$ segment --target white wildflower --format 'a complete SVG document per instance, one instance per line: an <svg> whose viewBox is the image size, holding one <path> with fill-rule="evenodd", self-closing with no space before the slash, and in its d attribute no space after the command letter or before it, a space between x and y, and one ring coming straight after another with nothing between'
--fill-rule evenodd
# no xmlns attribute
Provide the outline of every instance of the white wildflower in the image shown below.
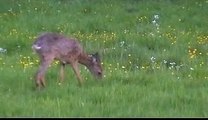
<svg viewBox="0 0 208 120"><path fill-rule="evenodd" d="M7 52L7 49L1 48L0 49L0 53L4 53Z"/></svg>
<svg viewBox="0 0 208 120"><path fill-rule="evenodd" d="M154 19L159 19L159 15L155 14L157 15L154 15Z"/></svg>
<svg viewBox="0 0 208 120"><path fill-rule="evenodd" d="M151 58L150 58L153 63L154 63L156 58L152 56Z"/></svg>
<svg viewBox="0 0 208 120"><path fill-rule="evenodd" d="M120 47L123 47L125 43L126 42L122 41L120 43Z"/></svg>
<svg viewBox="0 0 208 120"><path fill-rule="evenodd" d="M164 62L162 63L167 64L167 61L165 60L162 61Z"/></svg>

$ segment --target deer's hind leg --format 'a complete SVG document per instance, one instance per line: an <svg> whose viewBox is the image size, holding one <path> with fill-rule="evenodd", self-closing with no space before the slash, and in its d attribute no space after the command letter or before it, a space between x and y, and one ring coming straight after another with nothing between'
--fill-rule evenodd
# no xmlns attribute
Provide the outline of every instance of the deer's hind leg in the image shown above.
<svg viewBox="0 0 208 120"><path fill-rule="evenodd" d="M60 63L60 77L59 84L62 84L64 80L64 73L65 65L67 64L63 63Z"/></svg>
<svg viewBox="0 0 208 120"><path fill-rule="evenodd" d="M42 56L41 58L40 56L40 62L41 60L40 66L36 74L36 87L40 89L41 87L45 87L46 83L45 85L45 73L50 64L53 62L54 58L49 56L50 57L46 56Z"/></svg>

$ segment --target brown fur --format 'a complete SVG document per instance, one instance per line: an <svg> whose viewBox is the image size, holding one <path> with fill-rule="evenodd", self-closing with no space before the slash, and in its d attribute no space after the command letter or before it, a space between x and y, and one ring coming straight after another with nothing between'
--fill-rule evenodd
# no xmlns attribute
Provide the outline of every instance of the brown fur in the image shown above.
<svg viewBox="0 0 208 120"><path fill-rule="evenodd" d="M44 33L37 38L33 44L32 49L39 55L40 61L40 66L35 76L36 81L36 85L38 88L45 87L45 78L44 80L45 73L49 65L55 60L59 60L61 64L60 75L60 82L63 82L64 78L64 68L66 64L70 64L72 67L76 75L79 82L79 85L82 85L83 81L81 75L80 77L80 72L78 66L79 63L85 65L90 71L94 76L102 78L102 71L101 62L98 53L90 55L85 53L82 47L78 41L73 39L68 38L62 35L55 33Z"/></svg>

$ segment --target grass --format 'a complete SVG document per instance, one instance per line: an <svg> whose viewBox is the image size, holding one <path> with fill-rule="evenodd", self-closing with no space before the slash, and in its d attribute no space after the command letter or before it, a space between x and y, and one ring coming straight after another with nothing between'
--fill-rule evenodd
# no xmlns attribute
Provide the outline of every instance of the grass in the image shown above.
<svg viewBox="0 0 208 120"><path fill-rule="evenodd" d="M208 3L206 0L142 0L114 0L112 1L106 0L8 0L0 0L0 20L1 26L0 39L0 103L1 107L0 112L0 117L207 117L208 110L206 107L207 103L208 79L207 59L208 53L207 15ZM45 89L41 91L35 91L33 78L34 74L38 68L39 62L37 55L32 53L31 46L37 35L45 31L62 33L62 34L79 39L87 52L92 53L97 51L101 54L104 71L104 77L102 81L96 81L84 67L80 66L82 75L85 80L83 87L78 87L78 82L71 68L66 67L66 79L62 85L58 85L58 75L59 67L55 62L48 70L46 75L47 85Z"/></svg>

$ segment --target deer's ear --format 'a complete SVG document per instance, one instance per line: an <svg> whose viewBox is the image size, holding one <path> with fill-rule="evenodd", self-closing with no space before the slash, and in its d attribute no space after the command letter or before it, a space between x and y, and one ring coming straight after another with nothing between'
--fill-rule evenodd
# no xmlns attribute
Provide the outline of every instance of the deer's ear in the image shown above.
<svg viewBox="0 0 208 120"><path fill-rule="evenodd" d="M96 59L100 59L99 53L97 52L94 54L93 55Z"/></svg>
<svg viewBox="0 0 208 120"><path fill-rule="evenodd" d="M93 63L96 63L100 61L98 52L94 53L96 54L91 54L87 56L91 58Z"/></svg>
<svg viewBox="0 0 208 120"><path fill-rule="evenodd" d="M99 57L99 55L97 51L94 55L95 57Z"/></svg>
<svg viewBox="0 0 208 120"><path fill-rule="evenodd" d="M96 58L93 54L89 54L88 56L92 61L93 63L96 62Z"/></svg>
<svg viewBox="0 0 208 120"><path fill-rule="evenodd" d="M94 57L92 57L93 64L94 63L98 62L96 61L98 60Z"/></svg>
<svg viewBox="0 0 208 120"><path fill-rule="evenodd" d="M91 58L94 56L90 54L87 56Z"/></svg>

